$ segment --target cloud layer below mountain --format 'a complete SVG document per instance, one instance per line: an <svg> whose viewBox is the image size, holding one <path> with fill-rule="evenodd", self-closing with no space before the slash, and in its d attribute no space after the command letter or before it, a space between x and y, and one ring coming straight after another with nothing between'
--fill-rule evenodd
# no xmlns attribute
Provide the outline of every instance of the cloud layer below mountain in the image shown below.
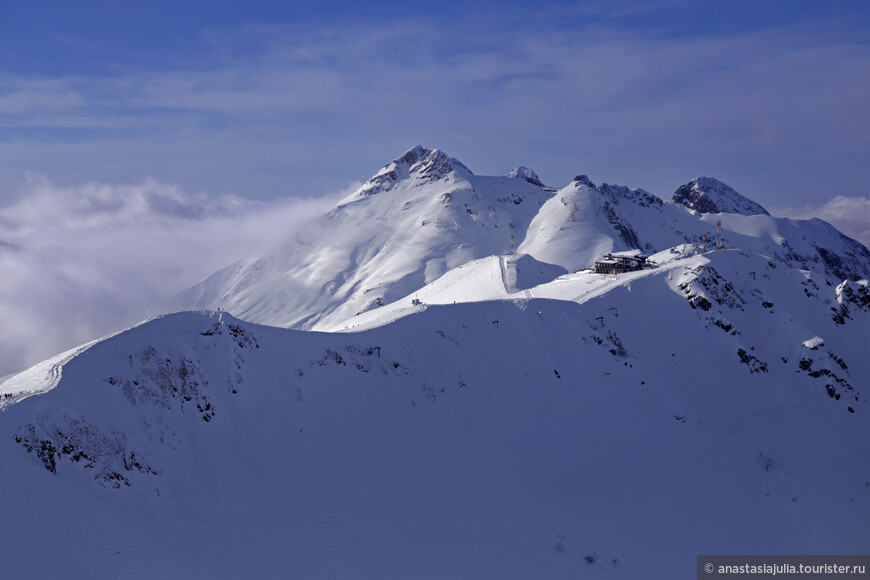
<svg viewBox="0 0 870 580"><path fill-rule="evenodd" d="M130 184L90 183L75 187L57 187L44 177L31 175L16 201L0 210L0 316L4 322L0 340L0 376L20 370L49 356L134 323L156 313L168 311L173 295L239 258L279 242L299 224L328 210L347 190L318 199L287 198L270 202L186 192L178 186L150 179Z"/></svg>

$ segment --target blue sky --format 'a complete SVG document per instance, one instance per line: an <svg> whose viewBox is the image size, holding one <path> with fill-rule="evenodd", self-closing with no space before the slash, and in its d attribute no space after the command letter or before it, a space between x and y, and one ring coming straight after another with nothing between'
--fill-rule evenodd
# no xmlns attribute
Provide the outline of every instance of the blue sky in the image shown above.
<svg viewBox="0 0 870 580"><path fill-rule="evenodd" d="M870 4L863 2L687 2L668 0L641 2L330 2L324 3L248 2L3 1L0 23L0 203L19 195L30 172L63 186L88 182L131 183L149 176L191 191L266 199L287 195L313 196L342 189L418 143L443 149L480 174L501 174L520 164L534 168L548 185L563 186L576 174L647 189L665 198L690 177L712 174L768 207L820 206L835 196L865 197L870 168Z"/></svg>

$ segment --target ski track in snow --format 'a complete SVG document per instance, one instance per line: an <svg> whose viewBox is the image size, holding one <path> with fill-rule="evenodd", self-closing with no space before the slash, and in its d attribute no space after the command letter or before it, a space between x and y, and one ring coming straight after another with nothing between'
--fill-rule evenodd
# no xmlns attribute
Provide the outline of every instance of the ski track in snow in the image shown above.
<svg viewBox="0 0 870 580"><path fill-rule="evenodd" d="M0 411L11 405L18 403L31 396L43 394L55 388L61 380L64 366L93 346L120 334L160 317L155 316L128 328L76 347L31 367L20 373L14 374L0 384Z"/></svg>

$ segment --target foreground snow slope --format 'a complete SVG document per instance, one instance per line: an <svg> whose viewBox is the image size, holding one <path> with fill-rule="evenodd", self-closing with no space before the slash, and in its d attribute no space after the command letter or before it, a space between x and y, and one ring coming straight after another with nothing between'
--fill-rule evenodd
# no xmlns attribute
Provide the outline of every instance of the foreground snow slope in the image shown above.
<svg viewBox="0 0 870 580"><path fill-rule="evenodd" d="M700 553L861 553L870 541L870 410L865 399L870 369L867 354L868 305L866 282L827 286L822 275L780 267L766 257L741 251L725 251L683 260L628 278L601 276L607 292L587 292L591 275L569 274L531 290L561 292L564 300L530 299L435 306L372 330L348 334L311 333L258 326L219 313L187 312L161 317L92 346L62 364L61 380L46 394L5 405L0 419L1 485L5 493L3 573L11 577L41 577L61 574L136 577L228 577L276 575L310 578L663 578L690 577ZM45 384L33 378L8 384L45 392Z"/></svg>

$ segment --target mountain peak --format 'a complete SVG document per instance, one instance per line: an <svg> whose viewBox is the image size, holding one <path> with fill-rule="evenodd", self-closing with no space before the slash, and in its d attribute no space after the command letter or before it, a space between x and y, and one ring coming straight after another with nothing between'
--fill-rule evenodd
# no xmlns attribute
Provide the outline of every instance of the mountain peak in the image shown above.
<svg viewBox="0 0 870 580"><path fill-rule="evenodd" d="M524 166L518 166L506 175L509 178L519 178L540 187L544 187L537 174L532 170Z"/></svg>
<svg viewBox="0 0 870 580"><path fill-rule="evenodd" d="M368 196L392 189L397 182L410 178L415 178L419 180L432 181L439 180L451 174L462 173L469 175L474 175L467 167L456 159L439 150L417 145L386 165L360 188L352 197L358 198Z"/></svg>
<svg viewBox="0 0 870 580"><path fill-rule="evenodd" d="M746 215L771 215L761 205L745 197L726 184L714 178L708 177L698 177L679 187L673 195L672 200L700 213L732 213Z"/></svg>
<svg viewBox="0 0 870 580"><path fill-rule="evenodd" d="M583 175L579 175L574 178L573 182L579 185L584 185L590 188L596 188L595 184L584 174Z"/></svg>

